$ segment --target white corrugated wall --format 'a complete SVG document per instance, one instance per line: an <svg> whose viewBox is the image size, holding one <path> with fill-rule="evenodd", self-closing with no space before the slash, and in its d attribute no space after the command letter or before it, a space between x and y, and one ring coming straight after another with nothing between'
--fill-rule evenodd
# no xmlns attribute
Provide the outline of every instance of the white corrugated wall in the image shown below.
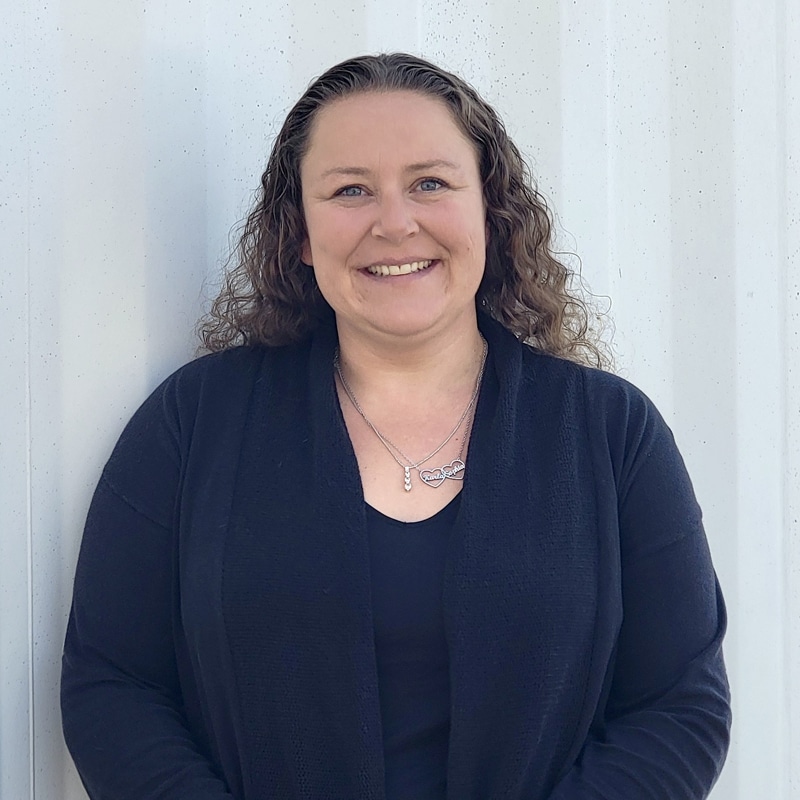
<svg viewBox="0 0 800 800"><path fill-rule="evenodd" d="M83 517L103 463L126 418L161 379L193 354L192 326L212 288L231 228L246 208L277 124L309 79L337 60L359 53L398 48L425 55L465 76L500 110L557 210L565 246L579 254L593 290L612 297L621 372L653 396L676 433L694 479L731 616L727 655L734 696L734 743L714 800L800 799L800 4L794 0L585 0L450 0L356 0L352 3L200 0L3 0L0 82L0 498L0 795L3 800L77 800L84 797L62 744L57 696L60 651Z"/></svg>

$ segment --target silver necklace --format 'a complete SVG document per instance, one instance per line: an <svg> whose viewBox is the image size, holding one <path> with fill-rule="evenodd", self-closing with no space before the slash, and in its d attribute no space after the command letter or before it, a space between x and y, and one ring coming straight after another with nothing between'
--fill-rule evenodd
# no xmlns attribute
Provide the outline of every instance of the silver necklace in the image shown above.
<svg viewBox="0 0 800 800"><path fill-rule="evenodd" d="M458 457L449 463L433 469L420 469L423 465L440 452L453 438L459 430L473 407L477 398L484 372L488 348L486 341L482 339L483 343L483 351L481 363L473 393L467 406L453 429L441 444L421 460L414 462L401 451L399 447L382 434L369 419L358 402L351 388L344 377L341 368L338 348L334 357L334 366L345 393L355 409L393 458L404 471L404 488L407 493L412 490L411 469L416 470L423 483L436 489L448 479L463 480L465 467L463 457L467 436L464 437ZM398 455L405 459L402 462Z"/></svg>

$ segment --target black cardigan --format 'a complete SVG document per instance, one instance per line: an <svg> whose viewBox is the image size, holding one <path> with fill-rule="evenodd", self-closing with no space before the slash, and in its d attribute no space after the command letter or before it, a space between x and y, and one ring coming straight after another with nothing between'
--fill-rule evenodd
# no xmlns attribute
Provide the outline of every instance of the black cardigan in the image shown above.
<svg viewBox="0 0 800 800"><path fill-rule="evenodd" d="M383 758L373 635L365 512L357 465L338 404L331 367L336 334L326 326L308 343L282 348L239 348L199 359L178 371L158 388L128 424L104 471L90 509L78 567L63 664L62 705L66 740L93 800L293 800L378 800L383 797ZM615 376L536 353L488 319L480 319L492 356L479 399L459 513L452 534L445 575L444 612L451 667L451 724L447 796L453 800L693 800L707 796L725 758L730 721L729 696L721 650L725 618L694 493L668 427L641 392Z"/></svg>

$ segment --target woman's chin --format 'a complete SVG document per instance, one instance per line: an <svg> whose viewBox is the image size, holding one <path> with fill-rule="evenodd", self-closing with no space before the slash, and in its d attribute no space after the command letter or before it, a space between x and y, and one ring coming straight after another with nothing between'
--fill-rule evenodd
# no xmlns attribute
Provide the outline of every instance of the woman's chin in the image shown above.
<svg viewBox="0 0 800 800"><path fill-rule="evenodd" d="M372 341L377 337L387 340L395 339L406 340L423 339L433 336L445 336L449 339L453 336L469 333L467 328L474 329L476 322L474 304L469 308L470 313L456 315L445 313L438 309L408 308L396 304L372 314L354 326L352 320L344 320L337 314L337 323L341 332L342 326L350 329L353 335Z"/></svg>

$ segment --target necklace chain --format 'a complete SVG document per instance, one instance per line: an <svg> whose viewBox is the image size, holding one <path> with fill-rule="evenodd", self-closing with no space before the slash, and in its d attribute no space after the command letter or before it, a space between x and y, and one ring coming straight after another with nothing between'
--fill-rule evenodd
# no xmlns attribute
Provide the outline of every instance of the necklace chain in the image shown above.
<svg viewBox="0 0 800 800"><path fill-rule="evenodd" d="M476 402L485 368L488 346L482 336L483 350L480 368L471 398L455 426L442 443L421 460L414 462L396 445L379 431L367 416L358 402L352 389L344 377L341 367L338 348L334 357L334 366L345 393L355 409L399 466L404 469L404 489L408 492L412 488L410 471L413 469L417 471L423 483L434 488L441 486L447 479L462 480L465 467L463 457L467 436L463 439L458 458L449 463L432 470L421 470L422 466L441 451L453 438L460 429ZM398 458L398 454L405 460L406 464Z"/></svg>

